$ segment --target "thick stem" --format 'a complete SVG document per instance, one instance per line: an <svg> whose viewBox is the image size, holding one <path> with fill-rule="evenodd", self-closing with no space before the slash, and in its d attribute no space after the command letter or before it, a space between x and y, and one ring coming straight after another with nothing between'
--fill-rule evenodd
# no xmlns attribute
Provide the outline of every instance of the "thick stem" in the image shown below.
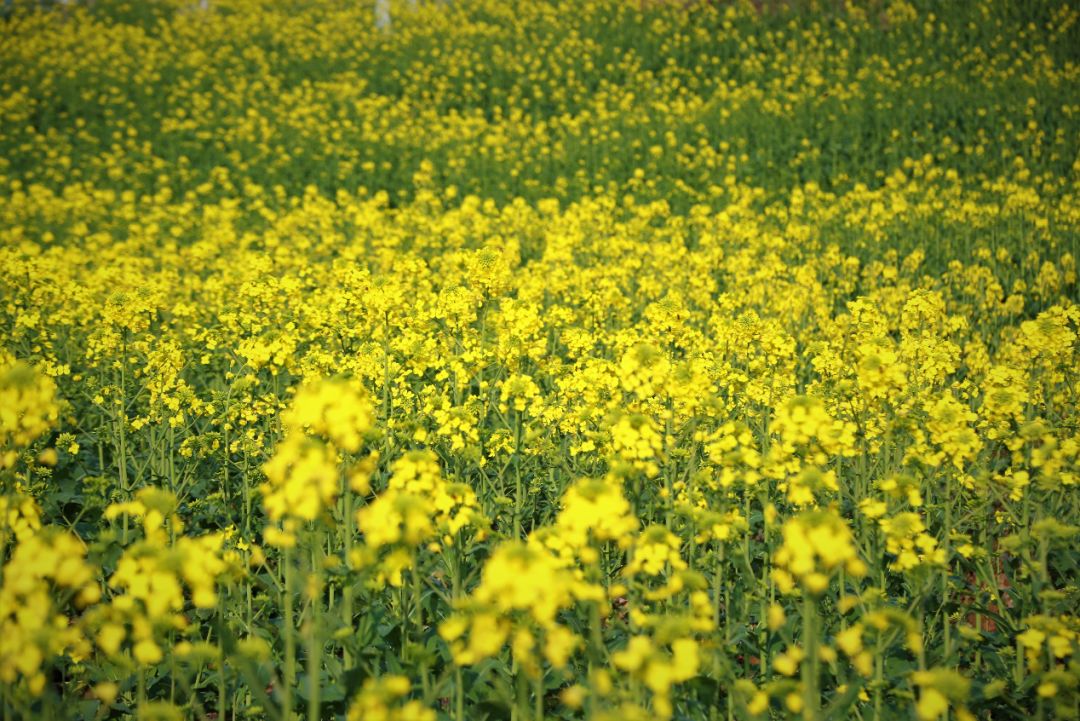
<svg viewBox="0 0 1080 721"><path fill-rule="evenodd" d="M544 674L543 669L539 669L534 684L534 721L543 721L544 717Z"/></svg>
<svg viewBox="0 0 1080 721"><path fill-rule="evenodd" d="M951 474L946 473L944 500L944 545L946 564L941 581L943 629L943 663L947 664L952 652L951 635L951 626L948 607L949 597L949 578L951 570L951 541L950 536L952 525L952 516L951 509L952 501Z"/></svg>
<svg viewBox="0 0 1080 721"><path fill-rule="evenodd" d="M353 517L352 492L347 483L343 481L343 494L342 543L346 565L350 564L353 538ZM347 572L343 583L341 613L346 628L353 629L353 604L354 590L352 586L351 578ZM352 659L350 651L346 648L343 653L344 668L349 669L352 665Z"/></svg>
<svg viewBox="0 0 1080 721"><path fill-rule="evenodd" d="M514 456L515 478L514 531L514 539L520 539L522 527L523 489L521 471L521 444L522 426L520 413L515 413L515 449Z"/></svg>
<svg viewBox="0 0 1080 721"><path fill-rule="evenodd" d="M878 640L875 656L875 684L873 701L874 705L874 718L881 718L882 697L885 683L884 680L884 650L882 649L880 640Z"/></svg>
<svg viewBox="0 0 1080 721"><path fill-rule="evenodd" d="M283 552L284 576L283 607L284 660L282 698L282 721L291 721L292 715L292 692L295 682L295 634L293 612L293 576L292 561L290 549L286 548Z"/></svg>
<svg viewBox="0 0 1080 721"><path fill-rule="evenodd" d="M137 674L137 715L144 711L147 699L146 694L146 669L140 664Z"/></svg>
<svg viewBox="0 0 1080 721"><path fill-rule="evenodd" d="M319 532L314 532L311 539L313 552L310 589L311 594L307 627L307 645L308 705L308 721L319 721L321 714L321 682L319 675L322 657L321 641L319 631L320 612L322 601L322 539Z"/></svg>
<svg viewBox="0 0 1080 721"><path fill-rule="evenodd" d="M464 700L463 675L460 666L455 666L455 721L464 721L465 717L464 712Z"/></svg>
<svg viewBox="0 0 1080 721"><path fill-rule="evenodd" d="M818 659L819 655L818 640L816 636L817 609L815 599L809 594L804 591L803 616L803 645L806 651L806 656L801 669L804 694L804 704L803 715L804 721L818 721L820 704Z"/></svg>
<svg viewBox="0 0 1080 721"><path fill-rule="evenodd" d="M219 634L218 643L218 708L219 718L224 718L225 711L227 704L227 691L225 667L226 660L223 642ZM219 620L223 630L225 626L224 603L219 600L218 608Z"/></svg>
<svg viewBox="0 0 1080 721"><path fill-rule="evenodd" d="M454 545L451 549L452 569L451 578L452 592L452 600L455 607L462 595L461 568L461 554L458 546ZM455 664L454 688L455 700L455 721L465 721L464 704L465 700L463 674L460 666Z"/></svg>
<svg viewBox="0 0 1080 721"><path fill-rule="evenodd" d="M415 620L414 625L418 635L422 633L423 627L423 617L422 600L421 577L419 569L414 565L412 575L412 604L415 615ZM415 564L419 564L419 559L416 559ZM422 639L417 638L417 643Z"/></svg>

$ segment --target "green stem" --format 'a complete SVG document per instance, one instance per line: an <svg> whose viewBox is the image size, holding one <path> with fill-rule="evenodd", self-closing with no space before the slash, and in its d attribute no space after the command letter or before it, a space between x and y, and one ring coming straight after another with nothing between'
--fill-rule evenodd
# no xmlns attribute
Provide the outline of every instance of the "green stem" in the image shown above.
<svg viewBox="0 0 1080 721"><path fill-rule="evenodd" d="M421 576L418 566L420 558L415 558L412 575L412 609L414 613L413 630L416 637L412 640L418 650L423 644L423 631L424 627L422 599ZM420 655L421 661L419 671L421 678L422 688L426 699L430 690L426 664ZM409 642L408 636L405 643Z"/></svg>
<svg viewBox="0 0 1080 721"><path fill-rule="evenodd" d="M243 484L244 518L245 536L245 540L250 540L252 536L251 532L252 506L251 487L248 469L248 456L246 450L244 452L244 469L242 474Z"/></svg>
<svg viewBox="0 0 1080 721"><path fill-rule="evenodd" d="M463 677L462 671L460 666L455 666L455 717L456 721L464 721L465 717L464 712L464 700Z"/></svg>
<svg viewBox="0 0 1080 721"><path fill-rule="evenodd" d="M283 552L284 575L283 606L284 659L283 674L282 703L282 715L283 721L290 721L292 717L292 692L295 681L295 635L293 611L293 575L291 549L285 548Z"/></svg>
<svg viewBox="0 0 1080 721"><path fill-rule="evenodd" d="M717 555L717 564L714 572L713 585L713 598L714 602L713 613L713 625L718 628L720 624L722 601L725 593L723 585L723 576L724 546L720 545ZM725 629L725 641L729 630Z"/></svg>
<svg viewBox="0 0 1080 721"><path fill-rule="evenodd" d="M141 664L137 672L137 711L136 716L144 710L147 701L146 692L146 673L145 668Z"/></svg>
<svg viewBox="0 0 1080 721"><path fill-rule="evenodd" d="M944 664L948 664L952 652L951 637L951 626L948 608L949 590L949 578L951 566L951 541L950 536L952 525L952 499L951 474L946 473L944 505L944 546L946 566L941 579L943 630L943 652Z"/></svg>
<svg viewBox="0 0 1080 721"><path fill-rule="evenodd" d="M461 568L461 554L458 546L454 545L451 550L452 568L451 579L453 603L455 607L462 595ZM465 698L462 668L455 664L455 674L454 678L455 688L455 721L465 721L464 706Z"/></svg>
<svg viewBox="0 0 1080 721"><path fill-rule="evenodd" d="M874 706L874 719L881 718L881 708L883 699L884 681L884 651L879 638L876 642L874 696L873 700Z"/></svg>
<svg viewBox="0 0 1080 721"><path fill-rule="evenodd" d="M223 642L219 633L218 644L218 708L219 718L224 718L225 711L227 703L227 693L225 667L226 660ZM218 609L219 621L223 630L225 626L224 603L219 601Z"/></svg>
<svg viewBox="0 0 1080 721"><path fill-rule="evenodd" d="M348 485L347 481L343 479L343 495L342 542L347 570L351 557L353 534L353 517L352 492ZM354 592L350 575L346 573L342 591L341 613L346 629L353 629L353 602ZM344 668L349 669L352 665L352 656L347 647L343 652Z"/></svg>
<svg viewBox="0 0 1080 721"><path fill-rule="evenodd" d="M818 640L816 636L816 621L817 612L816 603L812 596L804 591L803 616L803 645L806 651L806 657L801 667L804 696L803 717L805 721L815 721L819 718L820 696L818 687L819 681L819 655Z"/></svg>
<svg viewBox="0 0 1080 721"><path fill-rule="evenodd" d="M319 721L321 714L321 681L319 672L322 658L321 641L319 631L320 612L322 601L322 565L323 539L319 537L321 533L317 531L312 533L311 543L313 551L311 574L312 578L310 589L312 593L309 603L309 615L307 627L307 646L308 704L308 721Z"/></svg>
<svg viewBox="0 0 1080 721"><path fill-rule="evenodd" d="M514 456L515 478L514 532L514 539L521 539L523 498L523 489L521 471L521 441L522 429L520 413L515 412L515 447Z"/></svg>
<svg viewBox="0 0 1080 721"><path fill-rule="evenodd" d="M534 704L534 721L543 721L544 717L544 673L542 667L537 674L534 684L534 691L535 695Z"/></svg>
<svg viewBox="0 0 1080 721"><path fill-rule="evenodd" d="M415 627L418 632L422 634L423 624L422 593L421 584L421 575L418 568L414 566L412 577L412 604L415 615ZM419 564L419 558L415 562ZM417 638L418 643L421 639Z"/></svg>

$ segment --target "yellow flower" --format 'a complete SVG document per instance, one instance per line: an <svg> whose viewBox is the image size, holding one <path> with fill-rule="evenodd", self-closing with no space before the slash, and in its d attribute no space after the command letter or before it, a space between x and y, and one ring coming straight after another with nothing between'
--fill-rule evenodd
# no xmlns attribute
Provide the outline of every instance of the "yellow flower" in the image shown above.
<svg viewBox="0 0 1080 721"><path fill-rule="evenodd" d="M417 700L404 701L410 690L410 682L406 677L398 675L385 675L378 678L365 679L360 691L351 703L346 717L348 721L368 721L373 718L382 721L435 721L436 715L434 710L426 708Z"/></svg>
<svg viewBox="0 0 1080 721"><path fill-rule="evenodd" d="M686 568L686 564L679 554L680 539L663 526L653 525L643 531L634 543L632 561L623 569L626 575L641 573L652 576L659 575L669 568L675 570Z"/></svg>
<svg viewBox="0 0 1080 721"><path fill-rule="evenodd" d="M617 457L643 472L648 477L652 478L659 474L658 462L663 446L663 438L655 428L653 423L647 416L640 414L621 414L611 428L612 447Z"/></svg>
<svg viewBox="0 0 1080 721"><path fill-rule="evenodd" d="M549 663L555 668L561 669L565 667L571 654L580 643L580 639L571 631L562 625L557 625L546 630L544 637L544 654Z"/></svg>
<svg viewBox="0 0 1080 721"><path fill-rule="evenodd" d="M613 475L600 480L584 479L577 482L564 493L561 509L555 522L559 534L567 544L579 548L586 546L591 541L614 541L621 549L629 546L632 541L634 532L638 527L638 522L629 503L623 495L621 485Z"/></svg>
<svg viewBox="0 0 1080 721"><path fill-rule="evenodd" d="M59 413L59 405L56 396L56 385L53 379L22 362L18 362L5 352L0 351L0 449L23 448L57 424ZM5 460L0 468L13 465Z"/></svg>
<svg viewBox="0 0 1080 721"><path fill-rule="evenodd" d="M374 423L374 411L367 394L358 382L335 379L325 379L306 384L296 394L289 409L282 414L282 421L290 435L303 433L323 437L337 448L354 454L361 448L364 434L370 430Z"/></svg>
<svg viewBox="0 0 1080 721"><path fill-rule="evenodd" d="M774 603L769 606L767 614L767 625L770 631L776 631L785 624L786 616L783 607L778 604Z"/></svg>
<svg viewBox="0 0 1080 721"><path fill-rule="evenodd" d="M866 569L865 564L858 556L850 528L833 510L806 512L784 523L782 530L784 542L773 558L777 566L774 570L774 578L783 591L791 592L795 580L801 581L805 588L813 594L821 594L827 587L831 575L841 568L851 575L857 577L862 576Z"/></svg>
<svg viewBox="0 0 1080 721"><path fill-rule="evenodd" d="M963 715L967 713L964 703L967 699L970 686L970 681L955 670L940 668L916 672L911 676L914 683L919 686L919 698L915 709L921 721L933 721L939 718L952 706L956 707L958 715Z"/></svg>
<svg viewBox="0 0 1080 721"><path fill-rule="evenodd" d="M260 486L267 514L273 521L289 517L301 520L315 520L323 509L333 504L339 490L339 473L336 455L330 447L302 436L290 435L277 448L274 455L263 467L268 481Z"/></svg>
<svg viewBox="0 0 1080 721"><path fill-rule="evenodd" d="M791 647L773 660L773 667L780 673L786 676L792 676L798 672L799 665L805 656L804 652L799 647Z"/></svg>
<svg viewBox="0 0 1080 721"><path fill-rule="evenodd" d="M135 644L133 648L133 653L137 661L143 665L151 665L159 663L163 657L163 653L160 647L153 641L149 639L143 639Z"/></svg>
<svg viewBox="0 0 1080 721"><path fill-rule="evenodd" d="M757 691L753 695L747 705L747 710L753 715L759 715L765 712L769 706L769 696L765 693L761 691Z"/></svg>
<svg viewBox="0 0 1080 721"><path fill-rule="evenodd" d="M587 692L585 688L577 683L562 690L559 696L561 702L570 709L580 709L584 703Z"/></svg>
<svg viewBox="0 0 1080 721"><path fill-rule="evenodd" d="M119 686L114 682L103 682L94 686L93 691L94 696L106 704L112 704L119 692Z"/></svg>

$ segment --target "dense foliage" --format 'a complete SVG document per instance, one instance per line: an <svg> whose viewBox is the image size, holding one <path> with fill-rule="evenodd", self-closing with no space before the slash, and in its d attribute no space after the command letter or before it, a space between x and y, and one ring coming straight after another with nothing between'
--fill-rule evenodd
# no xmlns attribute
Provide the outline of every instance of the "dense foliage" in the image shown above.
<svg viewBox="0 0 1080 721"><path fill-rule="evenodd" d="M1079 314L1076 259L1080 243L1080 14L1072 2L727 2L462 0L393 4L390 27L375 28L372 3L343 0L97 0L91 3L8 2L0 20L0 698L5 719L514 719L1048 719L1080 716Z"/></svg>

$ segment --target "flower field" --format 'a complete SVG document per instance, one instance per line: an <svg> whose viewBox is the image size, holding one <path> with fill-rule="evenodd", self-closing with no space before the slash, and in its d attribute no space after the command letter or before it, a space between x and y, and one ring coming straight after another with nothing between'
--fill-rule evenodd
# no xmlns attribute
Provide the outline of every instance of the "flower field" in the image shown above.
<svg viewBox="0 0 1080 721"><path fill-rule="evenodd" d="M1067 719L1080 717L1080 296L1080 10L1071 2L524 0L395 1L377 28L375 3L356 0L106 0L60 3L13 1L0 8L0 699L3 719L494 721Z"/></svg>

